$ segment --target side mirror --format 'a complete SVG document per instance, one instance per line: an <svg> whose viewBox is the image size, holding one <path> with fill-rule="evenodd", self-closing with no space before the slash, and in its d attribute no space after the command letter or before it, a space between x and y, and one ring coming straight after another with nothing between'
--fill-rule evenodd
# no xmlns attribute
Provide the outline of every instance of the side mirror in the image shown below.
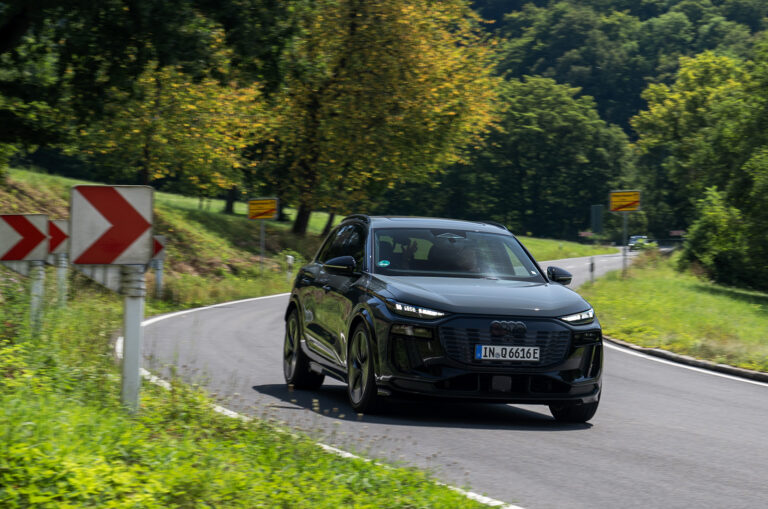
<svg viewBox="0 0 768 509"><path fill-rule="evenodd" d="M572 279L572 274L565 270L555 266L551 266L547 268L547 276L549 280L563 285L567 285L571 283Z"/></svg>
<svg viewBox="0 0 768 509"><path fill-rule="evenodd" d="M348 255L333 258L327 261L323 265L323 269L330 273L344 275L351 275L355 272L356 264L354 257Z"/></svg>

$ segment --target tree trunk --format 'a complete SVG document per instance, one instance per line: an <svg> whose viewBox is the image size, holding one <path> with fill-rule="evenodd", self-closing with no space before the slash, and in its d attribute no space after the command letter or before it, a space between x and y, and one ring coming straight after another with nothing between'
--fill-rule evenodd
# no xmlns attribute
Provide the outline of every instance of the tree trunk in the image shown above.
<svg viewBox="0 0 768 509"><path fill-rule="evenodd" d="M233 186L227 190L224 212L226 214L234 214L234 206L239 194L237 186Z"/></svg>
<svg viewBox="0 0 768 509"><path fill-rule="evenodd" d="M303 203L301 203L297 212L297 215L293 225L292 232L303 237L306 233L311 212L311 208L307 205Z"/></svg>
<svg viewBox="0 0 768 509"><path fill-rule="evenodd" d="M335 217L335 212L330 212L328 218L328 219L322 233L323 238L329 234L333 224Z"/></svg>

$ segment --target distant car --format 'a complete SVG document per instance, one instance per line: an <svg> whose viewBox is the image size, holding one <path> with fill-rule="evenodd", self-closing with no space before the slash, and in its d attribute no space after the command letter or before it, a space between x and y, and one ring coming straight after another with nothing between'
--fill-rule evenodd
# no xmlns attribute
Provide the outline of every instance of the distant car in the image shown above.
<svg viewBox="0 0 768 509"><path fill-rule="evenodd" d="M657 244L655 241L648 239L648 237L644 235L635 235L630 237L628 243L628 247L630 251L636 250L656 248Z"/></svg>
<svg viewBox="0 0 768 509"><path fill-rule="evenodd" d="M547 405L557 421L586 422L594 416L600 399L603 352L601 328L591 306L575 292L563 286L571 282L571 273L553 266L544 272L525 248L505 227L488 223L426 218L374 217L356 215L345 218L328 236L312 262L299 269L285 315L286 325L283 359L285 381L297 389L319 388L326 374L347 383L348 398L355 412L373 412L384 397L397 395Z"/></svg>
<svg viewBox="0 0 768 509"><path fill-rule="evenodd" d="M629 237L628 244L627 244L630 251L633 250L637 249L639 244L647 240L647 236L643 235L634 235Z"/></svg>

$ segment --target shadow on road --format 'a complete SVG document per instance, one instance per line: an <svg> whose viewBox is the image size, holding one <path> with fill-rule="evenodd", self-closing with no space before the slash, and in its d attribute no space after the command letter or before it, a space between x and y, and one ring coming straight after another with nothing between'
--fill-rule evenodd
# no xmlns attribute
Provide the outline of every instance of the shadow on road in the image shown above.
<svg viewBox="0 0 768 509"><path fill-rule="evenodd" d="M320 390L302 391L292 391L284 384L266 384L253 386L253 390L281 401L281 403L273 406L281 409L310 410L331 420L359 421L365 423L412 426L477 429L505 429L541 431L586 430L591 428L591 424L571 424L559 423L552 418L546 406L537 407L537 411L504 404L441 401L433 399L406 400L402 399L388 398L381 412L375 415L357 415L348 403L345 386L341 385L325 385Z"/></svg>

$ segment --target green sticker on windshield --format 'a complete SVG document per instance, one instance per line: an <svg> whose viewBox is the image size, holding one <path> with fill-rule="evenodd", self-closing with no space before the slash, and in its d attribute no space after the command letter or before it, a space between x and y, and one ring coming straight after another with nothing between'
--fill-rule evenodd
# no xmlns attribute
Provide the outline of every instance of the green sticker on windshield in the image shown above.
<svg viewBox="0 0 768 509"><path fill-rule="evenodd" d="M390 265L390 261L388 260L382 260L378 262L378 266L382 267L386 267Z"/></svg>

